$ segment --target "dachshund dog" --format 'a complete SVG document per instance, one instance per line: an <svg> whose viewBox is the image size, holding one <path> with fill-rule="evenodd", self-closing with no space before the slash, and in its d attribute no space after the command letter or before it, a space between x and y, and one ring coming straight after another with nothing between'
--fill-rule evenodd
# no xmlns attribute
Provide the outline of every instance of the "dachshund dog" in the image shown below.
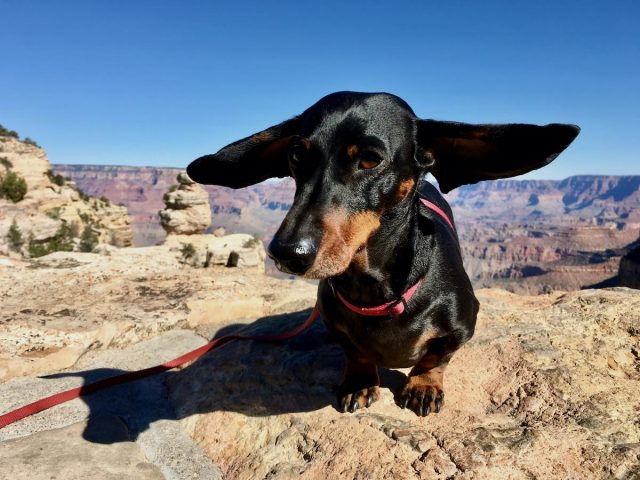
<svg viewBox="0 0 640 480"><path fill-rule="evenodd" d="M378 366L389 368L412 368L397 403L421 416L440 411L444 403L443 373L454 352L473 336L479 306L463 264L452 211L438 190L423 178L430 172L444 193L464 184L519 175L544 166L556 158L580 132L578 126L562 124L540 126L524 124L471 124L419 119L404 100L387 93L336 92L325 97L298 116L222 148L218 153L198 158L187 167L188 174L195 182L241 188L274 177L292 176L297 184L293 203L267 250L281 271L319 280L318 309L327 327L345 351L346 367L338 395L339 409L351 412L368 406L379 397Z"/></svg>

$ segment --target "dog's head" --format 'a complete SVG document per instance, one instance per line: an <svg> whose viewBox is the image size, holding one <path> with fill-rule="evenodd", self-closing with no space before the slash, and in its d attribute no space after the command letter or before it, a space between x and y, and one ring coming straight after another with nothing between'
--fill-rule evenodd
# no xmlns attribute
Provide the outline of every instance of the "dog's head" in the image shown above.
<svg viewBox="0 0 640 480"><path fill-rule="evenodd" d="M338 92L325 97L298 116L226 146L215 154L200 157L188 166L187 173L195 182L240 188L274 177L292 176L297 184L294 202L269 247L269 253L281 270L314 278L328 278L344 272L380 225L382 215L409 197L420 177L428 172L432 173L445 193L461 185L522 174L548 164L571 143L580 130L575 125L553 124L541 126L523 124L479 125L419 119L403 100L391 94L373 93Z"/></svg>

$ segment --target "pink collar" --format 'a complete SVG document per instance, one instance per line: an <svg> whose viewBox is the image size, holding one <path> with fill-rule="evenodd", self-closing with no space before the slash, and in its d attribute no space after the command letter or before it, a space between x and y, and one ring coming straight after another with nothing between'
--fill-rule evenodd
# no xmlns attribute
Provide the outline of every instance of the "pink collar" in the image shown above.
<svg viewBox="0 0 640 480"><path fill-rule="evenodd" d="M332 287L337 297L346 308L355 313L365 316L389 316L396 317L403 313L407 308L407 304L415 294L422 282L422 277L413 285L397 300L393 300L377 306L367 307L363 307L357 306L351 303L331 284ZM435 204L419 196L421 203L443 218L450 227L455 230L453 223L444 211Z"/></svg>

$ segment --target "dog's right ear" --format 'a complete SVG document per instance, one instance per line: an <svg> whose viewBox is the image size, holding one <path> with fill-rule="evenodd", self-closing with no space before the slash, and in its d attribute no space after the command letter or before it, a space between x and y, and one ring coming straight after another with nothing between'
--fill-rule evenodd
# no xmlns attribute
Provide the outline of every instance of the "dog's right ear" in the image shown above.
<svg viewBox="0 0 640 480"><path fill-rule="evenodd" d="M288 151L298 127L298 116L291 119L228 145L215 154L206 155L195 160L187 167L188 176L197 183L219 185L234 188L240 188L255 184L273 177L283 177L291 175L288 163Z"/></svg>

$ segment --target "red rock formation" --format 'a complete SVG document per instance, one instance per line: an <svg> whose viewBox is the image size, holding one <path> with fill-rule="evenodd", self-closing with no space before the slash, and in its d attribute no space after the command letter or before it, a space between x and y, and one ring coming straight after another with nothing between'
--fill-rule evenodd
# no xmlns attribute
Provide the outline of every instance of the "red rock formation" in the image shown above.
<svg viewBox="0 0 640 480"><path fill-rule="evenodd" d="M570 290L596 284L616 275L618 262L627 249L640 235L640 176L575 176L561 181L541 180L502 180L461 187L448 194L459 229L467 269L477 285L497 285L516 291L535 293L552 289ZM106 196L114 202L124 202L133 218L135 240L138 245L152 244L164 238L156 213L163 206L162 197L172 183L179 170L166 168L75 165L57 165L54 170L75 181L88 194ZM213 215L213 228L222 226L229 232L248 232L268 242L293 201L294 184L290 179L270 181L240 190L206 186Z"/></svg>

